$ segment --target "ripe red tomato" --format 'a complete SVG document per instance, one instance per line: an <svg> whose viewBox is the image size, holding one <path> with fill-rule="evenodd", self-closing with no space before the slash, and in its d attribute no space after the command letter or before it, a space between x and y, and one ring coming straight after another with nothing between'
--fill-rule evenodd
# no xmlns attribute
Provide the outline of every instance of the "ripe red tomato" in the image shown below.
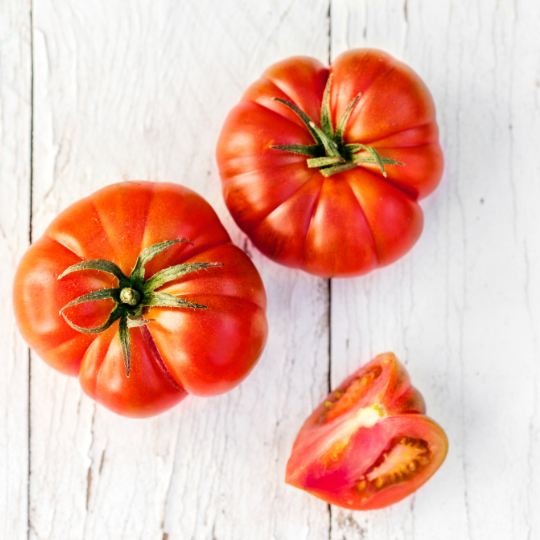
<svg viewBox="0 0 540 540"><path fill-rule="evenodd" d="M417 201L432 192L438 184L443 170L443 157L439 144L434 104L427 87L413 70L380 50L358 49L342 53L328 69L313 58L293 57L273 65L245 93L240 102L230 113L222 129L217 148L217 158L226 203L235 221L261 251L276 262L324 277L360 275L393 262L409 251L421 234L424 217Z"/></svg>
<svg viewBox="0 0 540 540"><path fill-rule="evenodd" d="M391 352L377 357L346 380L311 414L297 436L286 470L286 482L333 504L346 508L360 510L378 509L399 501L416 490L429 479L444 461L448 447L447 437L442 429L425 415L425 406L422 396L411 384L407 372Z"/></svg>
<svg viewBox="0 0 540 540"><path fill-rule="evenodd" d="M249 258L233 244L210 205L192 190L173 184L145 182L125 182L104 188L70 206L53 221L40 239L32 245L21 260L14 282L14 305L17 322L23 337L44 361L62 373L78 376L83 390L94 399L119 414L136 417L151 416L172 407L190 393L201 396L210 396L226 392L238 384L251 370L263 350L267 336L266 297L260 276Z"/></svg>

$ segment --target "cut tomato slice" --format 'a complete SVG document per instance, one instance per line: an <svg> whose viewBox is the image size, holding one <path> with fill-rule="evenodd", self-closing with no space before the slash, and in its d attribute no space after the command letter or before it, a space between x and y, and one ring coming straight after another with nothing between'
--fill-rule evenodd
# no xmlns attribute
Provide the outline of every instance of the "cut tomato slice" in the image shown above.
<svg viewBox="0 0 540 540"><path fill-rule="evenodd" d="M397 502L416 490L431 477L445 459L448 443L445 433L434 421L425 416L425 406L422 396L411 384L406 370L391 352L377 357L342 383L308 418L297 437L286 469L286 482L326 501L346 508L362 510L381 508Z"/></svg>

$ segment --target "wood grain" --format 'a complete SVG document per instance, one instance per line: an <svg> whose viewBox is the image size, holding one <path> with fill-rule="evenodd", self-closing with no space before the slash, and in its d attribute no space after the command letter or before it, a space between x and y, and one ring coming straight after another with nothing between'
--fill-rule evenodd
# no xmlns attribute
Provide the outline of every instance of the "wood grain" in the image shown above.
<svg viewBox="0 0 540 540"><path fill-rule="evenodd" d="M410 64L425 79L435 98L446 161L446 173L438 190L423 203L426 230L414 250L399 263L364 278L332 282L332 380L334 384L378 353L392 349L407 364L411 377L426 399L429 414L445 428L451 443L447 461L433 479L412 497L382 512L363 514L332 510L332 539L359 538L383 540L536 538L540 535L538 511L538 437L539 335L540 249L537 210L540 168L536 159L540 137L539 43L534 36L540 20L540 5L532 1L425 2L414 0L401 2L336 0L332 2L332 56L350 47L381 47Z"/></svg>
<svg viewBox="0 0 540 540"><path fill-rule="evenodd" d="M11 285L15 268L19 259L29 243L30 206L31 106L31 18L28 4L10 0L0 1L0 254L0 342L2 346L0 371L0 538L13 539L26 537L28 518L28 398L29 363L28 349L17 331L12 311L12 294Z"/></svg>
<svg viewBox="0 0 540 540"><path fill-rule="evenodd" d="M220 539L259 538L328 538L329 520L327 505L283 484L285 464L297 430L313 406L326 394L328 366L328 290L326 281L291 272L268 261L253 251L231 220L222 201L214 151L221 123L244 89L268 64L291 54L310 53L326 61L328 46L327 3L270 1L255 4L248 2L99 1L90 3L35 0L35 175L33 216L36 234L40 234L54 215L75 200L104 185L124 179L145 179L183 183L201 193L217 210L235 241L246 248L261 272L268 293L270 334L266 350L253 374L239 388L225 396L205 400L191 397L171 412L153 420L129 421L109 413L82 395L77 383L53 372L35 357L32 365L31 538Z"/></svg>

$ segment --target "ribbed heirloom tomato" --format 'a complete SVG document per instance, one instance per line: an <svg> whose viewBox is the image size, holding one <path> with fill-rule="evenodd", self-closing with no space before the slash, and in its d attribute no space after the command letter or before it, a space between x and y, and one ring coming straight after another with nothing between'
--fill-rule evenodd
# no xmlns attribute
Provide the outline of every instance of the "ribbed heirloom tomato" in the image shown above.
<svg viewBox="0 0 540 540"><path fill-rule="evenodd" d="M249 373L262 351L267 337L266 296L260 276L249 258L233 244L210 205L192 190L173 184L145 182L125 182L107 187L72 205L58 216L24 255L17 270L14 285L14 305L17 322L23 337L44 361L60 372L78 377L84 391L101 404L122 415L138 417L151 416L171 407L190 394L210 396L226 392L235 386Z"/></svg>
<svg viewBox="0 0 540 540"><path fill-rule="evenodd" d="M449 445L444 431L432 420L425 416L426 408L421 394L411 385L407 372L391 352L378 356L347 379L312 413L297 436L286 470L286 482L310 493L330 503L351 509L362 510L378 509L399 501L416 490L429 479L444 461Z"/></svg>
<svg viewBox="0 0 540 540"><path fill-rule="evenodd" d="M423 214L418 202L436 188L443 170L443 157L439 144L434 104L427 87L413 70L380 50L358 49L342 53L328 69L313 58L293 57L273 65L250 87L226 119L218 142L217 158L226 204L238 225L264 254L279 263L325 277L359 275L389 264L404 255L419 238L423 225Z"/></svg>

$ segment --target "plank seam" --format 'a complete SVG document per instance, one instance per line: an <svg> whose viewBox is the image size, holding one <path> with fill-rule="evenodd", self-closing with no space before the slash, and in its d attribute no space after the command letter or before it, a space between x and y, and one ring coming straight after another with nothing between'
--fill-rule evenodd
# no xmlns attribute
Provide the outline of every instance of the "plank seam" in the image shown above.
<svg viewBox="0 0 540 540"><path fill-rule="evenodd" d="M332 368L332 281L330 277L328 280L328 379L327 383L328 389L328 393L330 393L332 388L332 382L331 378ZM328 65L330 66L332 59L332 0L328 0L328 10L327 15L328 23ZM327 505L329 518L328 533L328 539L331 540L332 532L332 508L330 504Z"/></svg>
<svg viewBox="0 0 540 540"><path fill-rule="evenodd" d="M33 0L29 0L30 44L30 148L29 197L29 205L28 242L32 245L33 235L33 184L34 176L33 164L34 142L34 51L33 28ZM27 539L30 540L31 528L31 429L31 386L32 372L31 351L28 347L28 401L27 426L28 432L27 436L28 440L27 465L28 476L27 483Z"/></svg>

